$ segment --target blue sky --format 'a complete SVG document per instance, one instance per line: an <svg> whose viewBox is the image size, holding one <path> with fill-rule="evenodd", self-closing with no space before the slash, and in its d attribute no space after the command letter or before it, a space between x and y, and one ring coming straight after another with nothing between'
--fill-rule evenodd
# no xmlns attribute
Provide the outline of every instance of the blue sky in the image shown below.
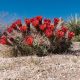
<svg viewBox="0 0 80 80"><path fill-rule="evenodd" d="M66 17L70 16L71 14L75 14L76 13L80 14L80 0L0 0L0 12L3 12L11 14L9 15L15 14L20 18L22 18L29 17L27 18L32 17L39 15L42 15L44 17L51 18L58 17L62 17L66 19Z"/></svg>

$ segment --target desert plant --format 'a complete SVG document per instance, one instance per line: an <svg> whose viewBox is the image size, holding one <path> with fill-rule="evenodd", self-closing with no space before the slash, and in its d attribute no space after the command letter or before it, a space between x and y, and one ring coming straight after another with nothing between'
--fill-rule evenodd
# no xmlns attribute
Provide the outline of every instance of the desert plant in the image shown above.
<svg viewBox="0 0 80 80"><path fill-rule="evenodd" d="M0 39L0 44L6 44L10 45L14 47L14 51L18 53L17 54L25 55L36 54L40 56L45 55L47 55L47 53L54 52L64 52L70 48L72 37L73 39L74 33L74 32L69 31L69 29L65 26L64 21L60 18L61 19L55 18L54 17L54 22L53 22L49 19L42 19L42 16L38 16L30 19L25 19L25 24L23 25L20 19L11 24L6 30L3 34Z"/></svg>
<svg viewBox="0 0 80 80"><path fill-rule="evenodd" d="M70 30L74 32L75 34L74 42L75 41L80 41L79 39L80 37L79 38L80 34L80 18L76 13L75 16L71 16L68 21L67 24Z"/></svg>
<svg viewBox="0 0 80 80"><path fill-rule="evenodd" d="M49 32L49 27L47 30L45 34L46 34L46 35L49 39L51 44L50 47L50 51L53 52L54 52L58 53L67 51L70 47L71 43L71 40L74 35L74 33L69 31L68 27L66 27L63 20L62 19L54 18L54 25L56 26L53 26L51 25L53 29L53 32L51 29Z"/></svg>
<svg viewBox="0 0 80 80"><path fill-rule="evenodd" d="M33 47L26 45L23 43L23 39L22 39L18 37L14 40L14 42L13 49L16 54L16 56L20 56L29 55L33 54Z"/></svg>

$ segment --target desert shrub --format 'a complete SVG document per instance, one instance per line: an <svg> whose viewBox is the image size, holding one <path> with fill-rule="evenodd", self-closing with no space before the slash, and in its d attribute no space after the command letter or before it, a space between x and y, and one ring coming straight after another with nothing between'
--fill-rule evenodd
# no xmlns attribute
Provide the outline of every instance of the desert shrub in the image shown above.
<svg viewBox="0 0 80 80"><path fill-rule="evenodd" d="M19 55L30 55L35 54L40 56L49 54L50 53L54 53L63 52L67 51L70 47L71 45L71 41L74 35L74 32L69 31L68 27L66 26L65 25L64 21L62 19L54 18L54 21L52 21L49 19L42 19L42 16L38 16L30 19L25 19L25 24L23 25L20 19L11 24L6 30L3 34L0 39L0 44L5 44L13 46L14 48L15 53L17 53L16 56Z"/></svg>
<svg viewBox="0 0 80 80"><path fill-rule="evenodd" d="M67 22L68 28L69 26L69 29L75 33L74 41L80 41L80 17L76 14L75 16L71 16Z"/></svg>

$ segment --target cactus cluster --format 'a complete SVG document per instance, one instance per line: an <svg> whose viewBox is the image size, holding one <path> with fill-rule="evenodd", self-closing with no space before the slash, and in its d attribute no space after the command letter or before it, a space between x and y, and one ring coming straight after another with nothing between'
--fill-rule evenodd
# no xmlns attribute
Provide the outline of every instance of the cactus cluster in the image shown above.
<svg viewBox="0 0 80 80"><path fill-rule="evenodd" d="M71 45L71 41L75 34L74 32L69 30L68 26L66 26L64 21L62 20L64 19L59 18L61 19L57 18L53 18L55 19L52 21L49 19L48 18L44 19L43 18L42 16L38 16L34 17L30 19L27 18L24 20L25 24L22 24L21 20L19 19L14 22L5 30L0 38L0 44L12 46L14 47L14 51L16 51L16 54L27 55L33 54L42 55L46 55L50 53L54 53L63 52L67 51L70 47Z"/></svg>

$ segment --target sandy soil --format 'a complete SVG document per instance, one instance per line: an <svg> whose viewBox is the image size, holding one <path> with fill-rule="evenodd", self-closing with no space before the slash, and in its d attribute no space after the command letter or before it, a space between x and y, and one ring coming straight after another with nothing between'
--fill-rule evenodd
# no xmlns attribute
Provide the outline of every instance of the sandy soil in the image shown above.
<svg viewBox="0 0 80 80"><path fill-rule="evenodd" d="M33 56L19 57L13 58L15 57L9 58L0 58L0 80L80 80L80 56L68 55L51 55L49 56L41 57Z"/></svg>

